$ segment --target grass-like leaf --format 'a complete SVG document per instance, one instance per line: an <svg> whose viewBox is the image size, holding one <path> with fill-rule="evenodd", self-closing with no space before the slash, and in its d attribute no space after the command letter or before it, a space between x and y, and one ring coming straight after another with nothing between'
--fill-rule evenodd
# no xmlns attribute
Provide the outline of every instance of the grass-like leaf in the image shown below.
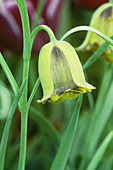
<svg viewBox="0 0 113 170"><path fill-rule="evenodd" d="M112 169L113 165L112 167L113 163L113 153L111 152L107 157L103 158L100 164L99 165L99 170L112 170L113 168ZM112 148L112 143L111 146Z"/></svg>
<svg viewBox="0 0 113 170"><path fill-rule="evenodd" d="M106 123L108 120L112 112L113 105L111 101L112 101L113 91L113 82L112 82L110 87L108 89L109 81L110 83L111 74L109 68L105 74L105 76L103 80L102 87L101 85L102 89L100 89L100 93L98 98L94 113L93 112L92 120L90 122L89 130L88 135L86 140L87 142L87 147L86 145L87 150L87 154L90 155L93 153L97 145L99 139L106 124ZM107 91L107 94L104 93ZM109 74L109 75L107 74L108 72Z"/></svg>
<svg viewBox="0 0 113 170"><path fill-rule="evenodd" d="M15 110L18 104L20 98L24 89L25 83L25 81L24 81L21 86L16 97L15 98L14 102L13 102L11 107L9 113L5 126L2 137L1 141L0 150L0 170L3 170L4 168L5 155L6 151L7 144L8 138L9 133L12 120Z"/></svg>
<svg viewBox="0 0 113 170"><path fill-rule="evenodd" d="M87 133L84 147L83 152L88 155L86 156L88 157L93 154L95 150L100 137L107 122L112 112L112 104L113 88L113 83L110 85L110 83L112 76L112 65L110 64L108 64L105 72L103 78L99 93L96 104L95 109L91 117L90 122ZM80 166L80 170L84 170L87 160L85 159L83 159ZM110 86L109 88L109 84Z"/></svg>
<svg viewBox="0 0 113 170"><path fill-rule="evenodd" d="M60 170L64 170L64 169L66 165L66 163L68 159L70 152L73 142L75 134L78 121L79 114L81 106L82 100L82 95L80 95L76 105L76 107L71 119L65 133L60 145L60 146L57 153L55 158L52 164L51 169L52 170L56 170L56 169Z"/></svg>
<svg viewBox="0 0 113 170"><path fill-rule="evenodd" d="M73 145L71 151L69 160L71 164L71 166L75 167L73 168L74 170L76 166L76 169L80 169L79 168L80 163L84 157L83 151L84 145L85 140L87 131L90 121L89 122L90 115L86 112L82 112L80 116L80 118L77 126L76 135L75 134ZM71 167L70 170L72 170Z"/></svg>
<svg viewBox="0 0 113 170"><path fill-rule="evenodd" d="M103 104L105 100L106 95L107 95L110 83L112 79L112 73L113 65L108 63L108 64L106 68L105 73L104 73L101 85L98 96L95 108L95 113L99 114L98 113L100 112L101 108L103 108Z"/></svg>
<svg viewBox="0 0 113 170"><path fill-rule="evenodd" d="M18 89L19 89L15 79L12 73L11 72L11 71L8 66L1 53L0 54L0 63L2 67L3 71L4 71L7 78L10 83L15 95L17 95Z"/></svg>
<svg viewBox="0 0 113 170"><path fill-rule="evenodd" d="M102 158L106 149L110 142L113 137L113 132L112 130L104 140L94 155L86 170L95 170Z"/></svg>

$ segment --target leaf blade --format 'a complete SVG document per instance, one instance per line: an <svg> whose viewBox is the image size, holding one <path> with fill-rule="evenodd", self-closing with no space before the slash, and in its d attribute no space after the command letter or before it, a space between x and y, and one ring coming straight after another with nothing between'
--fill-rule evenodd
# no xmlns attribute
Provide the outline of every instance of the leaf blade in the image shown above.
<svg viewBox="0 0 113 170"><path fill-rule="evenodd" d="M68 159L71 148L73 141L77 125L79 114L81 106L82 100L82 95L80 95L78 101L77 100L77 105L74 112L72 117L67 128L63 138L60 145L59 149L54 160L50 170L54 170L58 169L60 170L64 170L67 160Z"/></svg>
<svg viewBox="0 0 113 170"><path fill-rule="evenodd" d="M108 145L113 137L113 131L111 131L104 140L96 152L93 158L89 164L86 170L95 170L98 165L98 164L102 158L103 155Z"/></svg>
<svg viewBox="0 0 113 170"><path fill-rule="evenodd" d="M17 95L18 89L19 89L15 79L12 73L11 72L11 71L8 66L1 53L0 54L0 63L5 74L8 80L9 81L11 86L13 90L15 95Z"/></svg>
<svg viewBox="0 0 113 170"><path fill-rule="evenodd" d="M25 84L26 80L22 83L22 84L14 101L13 102L9 112L9 115L6 122L2 137L1 141L0 152L0 166L1 170L5 169L4 168L5 154L7 145L8 137L9 133L12 120L15 110L18 104L20 98L24 89Z"/></svg>

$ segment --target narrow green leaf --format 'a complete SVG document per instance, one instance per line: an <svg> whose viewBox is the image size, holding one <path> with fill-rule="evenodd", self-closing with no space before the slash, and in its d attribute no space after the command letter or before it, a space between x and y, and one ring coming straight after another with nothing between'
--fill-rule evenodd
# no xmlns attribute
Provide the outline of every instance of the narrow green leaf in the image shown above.
<svg viewBox="0 0 113 170"><path fill-rule="evenodd" d="M75 169L79 169L78 168L80 164L80 163L84 157L83 151L85 139L86 137L86 133L89 126L90 120L89 121L90 116L91 115L87 113L87 110L86 113L83 111L80 116L80 117L77 128L75 138L74 136L74 140L70 155L69 161L70 161L72 166L77 168Z"/></svg>
<svg viewBox="0 0 113 170"><path fill-rule="evenodd" d="M104 99L105 101L101 103L102 108L100 109L102 110L98 110L100 111L96 113L94 112L92 119L90 122L90 124L88 134L86 140L86 144L85 148L87 149L86 151L88 156L93 154L98 142L101 135L110 116L112 112L113 106L112 100L113 96L113 81L109 89L108 93Z"/></svg>
<svg viewBox="0 0 113 170"><path fill-rule="evenodd" d="M0 54L0 63L3 69L3 71L4 71L7 78L10 83L15 95L17 95L18 89L19 89L15 79L12 73L11 72L11 71L8 66L1 53Z"/></svg>
<svg viewBox="0 0 113 170"><path fill-rule="evenodd" d="M38 78L31 93L28 101L27 108L29 110L30 105L35 94L38 88L40 83L40 79Z"/></svg>
<svg viewBox="0 0 113 170"><path fill-rule="evenodd" d="M105 126L112 112L112 104L113 88L113 83L109 86L112 76L112 65L110 64L108 64L105 72L103 78L102 82L98 96L96 104L95 109L91 117L90 123L88 129L85 141L84 152L85 154L86 152L87 157L91 156L94 152L96 148L97 144ZM80 170L83 170L85 167L87 160L85 159L81 161Z"/></svg>
<svg viewBox="0 0 113 170"><path fill-rule="evenodd" d="M64 170L64 169L66 165L66 163L68 159L70 152L73 142L75 134L78 121L79 114L82 102L82 95L80 95L76 105L76 107L71 119L65 133L60 145L60 146L57 153L55 158L52 164L51 169L52 170L56 170L56 169L60 170Z"/></svg>
<svg viewBox="0 0 113 170"><path fill-rule="evenodd" d="M44 116L43 115L40 111L31 106L30 107L29 117L35 121L36 123L40 125L42 129L45 129L43 130L49 134L49 135L53 137L53 139L58 140L59 142L60 137L58 133L54 127L53 126L51 122Z"/></svg>
<svg viewBox="0 0 113 170"><path fill-rule="evenodd" d="M5 155L6 151L7 144L8 138L9 133L12 120L15 110L18 104L20 98L24 89L25 83L25 81L24 81L21 86L15 99L14 102L13 102L11 107L9 113L5 126L2 137L1 141L0 150L0 170L3 170L4 168Z"/></svg>
<svg viewBox="0 0 113 170"><path fill-rule="evenodd" d="M107 149L107 145L108 146L110 142L113 137L113 132L112 130L104 140L96 152L88 166L86 170L96 170L96 169L104 154L106 149Z"/></svg>
<svg viewBox="0 0 113 170"><path fill-rule="evenodd" d="M95 115L96 113L99 114L101 108L103 108L103 104L105 100L106 96L107 95L110 83L110 82L112 79L112 68L113 68L112 64L110 64L108 63L105 71L103 75L103 77L101 85L98 96L95 108Z"/></svg>
<svg viewBox="0 0 113 170"><path fill-rule="evenodd" d="M9 111L10 108L12 103L11 101L11 97L10 92L9 90L3 82L3 81L0 80L0 120L5 119L7 118ZM1 121L0 123L1 125Z"/></svg>
<svg viewBox="0 0 113 170"><path fill-rule="evenodd" d="M95 33L106 41L111 45L113 46L113 40L112 39L108 37L104 34L96 29L89 26L79 26L77 27L76 27L70 30L65 34L63 36L60 40L64 40L65 38L73 33L80 31L90 31Z"/></svg>

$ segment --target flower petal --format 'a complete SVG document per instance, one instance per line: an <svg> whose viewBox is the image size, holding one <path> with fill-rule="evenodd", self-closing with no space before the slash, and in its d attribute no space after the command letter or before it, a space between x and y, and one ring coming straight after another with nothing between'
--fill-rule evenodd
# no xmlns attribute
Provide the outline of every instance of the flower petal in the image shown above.
<svg viewBox="0 0 113 170"><path fill-rule="evenodd" d="M64 41L59 41L55 44L61 49L62 49L63 52L68 62L71 72L73 80L76 85L87 89L87 90L94 89L96 88L86 82L85 79L82 67L77 54L72 46L68 43Z"/></svg>
<svg viewBox="0 0 113 170"><path fill-rule="evenodd" d="M53 43L49 43L45 45L44 45L41 50L40 52L39 59L39 72L40 80L42 85L44 96L42 100L45 100L51 96L51 94L53 94L54 89L52 80L51 75L50 68L50 64L51 50L53 46Z"/></svg>

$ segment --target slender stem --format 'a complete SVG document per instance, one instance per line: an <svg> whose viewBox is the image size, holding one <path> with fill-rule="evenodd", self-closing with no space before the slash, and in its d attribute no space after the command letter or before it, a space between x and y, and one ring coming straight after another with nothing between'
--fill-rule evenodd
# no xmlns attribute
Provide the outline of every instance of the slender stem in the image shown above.
<svg viewBox="0 0 113 170"><path fill-rule="evenodd" d="M25 0L16 0L18 5L21 17L23 30L23 57L24 59L29 61L31 56L31 52L30 37L30 30L29 19L26 5Z"/></svg>
<svg viewBox="0 0 113 170"><path fill-rule="evenodd" d="M28 84L28 80L27 83L26 82L25 87L22 98L22 107L21 122L21 135L20 150L19 163L18 170L24 170L25 168L26 151L27 139L27 121L28 117L27 102L27 94ZM29 62L24 60L24 69L23 76L23 80L27 77L28 79L29 66Z"/></svg>
<svg viewBox="0 0 113 170"><path fill-rule="evenodd" d="M111 45L113 46L113 40L105 35L105 34L102 33L96 29L89 26L79 26L77 27L76 27L70 30L65 34L63 36L60 40L64 40L65 38L73 33L80 31L90 31L95 33L106 41Z"/></svg>
<svg viewBox="0 0 113 170"><path fill-rule="evenodd" d="M48 33L50 40L50 41L55 42L57 41L53 32L48 26L44 25L39 25L41 26L37 26L33 31L31 34L31 47L32 47L34 39L36 35L40 30L44 30Z"/></svg>
<svg viewBox="0 0 113 170"><path fill-rule="evenodd" d="M21 139L20 148L19 163L18 170L24 170L25 169L25 165L26 153L27 137L27 129L28 115L26 112L24 115L23 113L23 116L21 118Z"/></svg>
<svg viewBox="0 0 113 170"><path fill-rule="evenodd" d="M38 89L40 82L39 76L38 78L31 93L28 101L27 108L29 110L30 105L33 98L35 94L37 89Z"/></svg>
<svg viewBox="0 0 113 170"><path fill-rule="evenodd" d="M23 82L27 77L27 81L28 79L29 67L29 63L31 55L30 33L30 29L28 13L26 5L25 0L16 0L18 5L22 21L23 33L23 59L24 63L23 72ZM21 133L20 146L20 150L19 161L18 170L24 170L25 168L26 151L27 143L27 121L28 117L27 102L27 96L28 84L28 80L27 82L26 80L25 88L23 92L21 105L22 110L21 115Z"/></svg>

